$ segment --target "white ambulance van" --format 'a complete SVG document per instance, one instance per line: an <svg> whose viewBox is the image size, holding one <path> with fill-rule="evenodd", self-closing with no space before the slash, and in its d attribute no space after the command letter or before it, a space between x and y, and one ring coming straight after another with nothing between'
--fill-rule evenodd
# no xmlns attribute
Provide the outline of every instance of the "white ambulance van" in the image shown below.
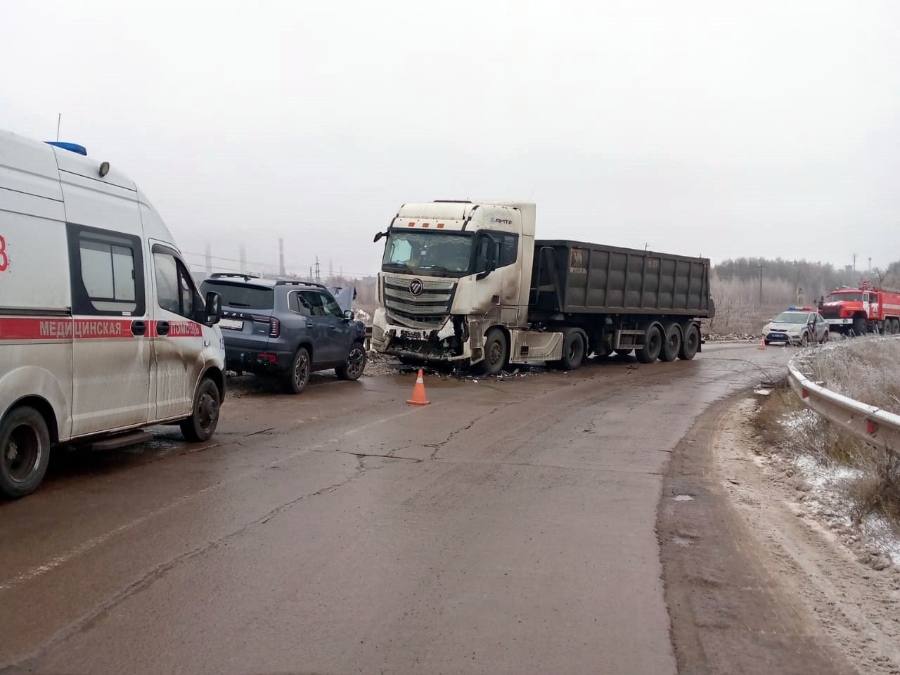
<svg viewBox="0 0 900 675"><path fill-rule="evenodd" d="M216 293L201 297L164 222L135 183L109 163L90 159L83 147L65 143L42 143L0 130L0 495L16 498L33 492L44 478L52 445L87 443L105 449L124 446L150 438L142 428L155 424L178 423L188 441L204 441L214 434L225 389L224 345L218 324L221 300Z"/></svg>

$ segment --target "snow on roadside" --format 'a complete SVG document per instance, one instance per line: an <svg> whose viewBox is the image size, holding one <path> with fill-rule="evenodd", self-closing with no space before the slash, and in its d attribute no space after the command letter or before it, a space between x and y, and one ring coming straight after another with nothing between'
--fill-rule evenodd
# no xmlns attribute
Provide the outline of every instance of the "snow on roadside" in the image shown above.
<svg viewBox="0 0 900 675"><path fill-rule="evenodd" d="M801 499L810 515L825 521L831 529L842 535L842 542L854 551L859 560L877 570L884 569L892 565L900 569L900 535L884 517L874 514L865 515L858 524L854 526L854 513L855 505L848 495L848 488L854 482L865 478L867 474L863 470L843 465L809 454L797 454L792 459L793 466L808 488L805 498ZM808 430L819 422L812 411L806 410L786 415L782 422L787 429Z"/></svg>

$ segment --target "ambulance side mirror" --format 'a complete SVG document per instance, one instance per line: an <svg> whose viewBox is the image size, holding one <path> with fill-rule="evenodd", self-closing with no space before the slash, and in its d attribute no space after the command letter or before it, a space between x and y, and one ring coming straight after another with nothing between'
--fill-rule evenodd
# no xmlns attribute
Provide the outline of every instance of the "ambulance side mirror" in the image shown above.
<svg viewBox="0 0 900 675"><path fill-rule="evenodd" d="M205 323L211 326L219 323L221 315L221 294L211 291L206 293Z"/></svg>

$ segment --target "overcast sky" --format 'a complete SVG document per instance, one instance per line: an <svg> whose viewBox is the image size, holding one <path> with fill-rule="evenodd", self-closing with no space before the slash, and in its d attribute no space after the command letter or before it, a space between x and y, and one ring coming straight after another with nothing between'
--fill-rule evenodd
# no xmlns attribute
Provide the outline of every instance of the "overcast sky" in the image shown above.
<svg viewBox="0 0 900 675"><path fill-rule="evenodd" d="M785 257L848 264L857 252L859 266L882 266L900 258L900 5L894 1L778 0L458 1L450 3L281 0L242 1L4 0L0 32L0 127L38 139L52 141L62 112L61 139L85 144L91 156L118 165L140 185L165 219L191 263L199 264L207 242L221 266L236 268L241 243L252 268L277 264L278 237L284 237L287 268L305 272L317 258L352 276L377 272L383 245L371 242L404 201L497 198L537 202L538 237L574 239L723 259L744 256Z"/></svg>

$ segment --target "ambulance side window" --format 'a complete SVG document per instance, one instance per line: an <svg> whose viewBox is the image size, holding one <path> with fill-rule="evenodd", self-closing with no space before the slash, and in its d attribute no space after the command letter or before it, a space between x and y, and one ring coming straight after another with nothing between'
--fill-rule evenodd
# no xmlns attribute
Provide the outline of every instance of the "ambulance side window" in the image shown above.
<svg viewBox="0 0 900 675"><path fill-rule="evenodd" d="M153 254L157 289L157 303L163 309L180 315L193 320L197 301L197 291L184 265L173 255L162 249L155 249Z"/></svg>
<svg viewBox="0 0 900 675"><path fill-rule="evenodd" d="M145 307L141 243L139 238L71 224L67 227L69 246L73 313L99 315L143 315Z"/></svg>

